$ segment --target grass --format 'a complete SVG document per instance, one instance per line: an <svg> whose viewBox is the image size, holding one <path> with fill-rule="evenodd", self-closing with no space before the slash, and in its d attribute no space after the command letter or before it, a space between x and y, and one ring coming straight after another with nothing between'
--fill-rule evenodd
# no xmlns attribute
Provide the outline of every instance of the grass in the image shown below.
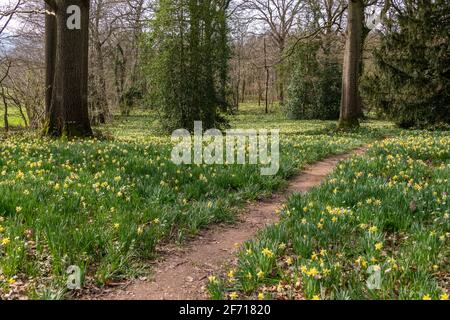
<svg viewBox="0 0 450 320"><path fill-rule="evenodd" d="M269 125L282 128L281 155L281 168L277 175L270 177L261 176L257 165L176 166L170 160L172 145L168 136L159 136L154 115L143 113L98 129L113 138L109 140L50 140L36 137L30 133L17 134L0 141L0 276L0 298L14 298L25 296L32 298L53 298L70 294L66 288L67 268L73 264L81 268L84 285L104 285L119 279L133 277L140 273L144 260L154 258L156 245L166 242L180 242L212 223L233 221L236 210L245 202L268 194L284 185L288 177L305 165L335 153L342 153L381 136L385 132L369 124L357 132L337 133L329 129L331 122L290 121L276 114L265 115L254 107L247 105L241 113L231 119L233 127L250 126L263 128ZM276 120L273 124L269 119L275 116Z"/></svg>
<svg viewBox="0 0 450 320"><path fill-rule="evenodd" d="M448 132L436 132L412 131L374 144L366 155L342 162L334 174L323 184L306 195L293 195L280 213L282 222L263 231L253 240L246 243L238 255L238 261L226 274L211 276L209 287L211 298L249 299L448 299L449 288L450 228L448 194L450 174L450 137Z"/></svg>

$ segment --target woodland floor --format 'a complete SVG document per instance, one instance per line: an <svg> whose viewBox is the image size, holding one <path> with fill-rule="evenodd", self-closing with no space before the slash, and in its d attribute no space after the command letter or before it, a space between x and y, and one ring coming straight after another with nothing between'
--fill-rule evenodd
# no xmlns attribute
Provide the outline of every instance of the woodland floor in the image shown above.
<svg viewBox="0 0 450 320"><path fill-rule="evenodd" d="M228 119L232 128L280 129L280 171L274 176L260 176L260 166L228 165L224 166L194 165L179 167L172 163L170 156L173 146L170 136L160 131L156 114L140 110L128 118L117 117L107 125L95 128L102 138L70 141L45 139L35 133L19 129L21 122L14 123L14 132L0 136L0 286L0 299L303 299L448 299L449 286L450 214L448 201L450 169L450 138L447 132L432 132L421 130L399 130L389 122L366 120L357 131L337 131L334 121L289 120L275 106L268 115L258 105L248 104ZM78 266L82 275L82 290L68 290L66 270L71 266ZM380 290L367 290L368 267L383 271L383 281ZM336 165L356 152L362 155Z"/></svg>

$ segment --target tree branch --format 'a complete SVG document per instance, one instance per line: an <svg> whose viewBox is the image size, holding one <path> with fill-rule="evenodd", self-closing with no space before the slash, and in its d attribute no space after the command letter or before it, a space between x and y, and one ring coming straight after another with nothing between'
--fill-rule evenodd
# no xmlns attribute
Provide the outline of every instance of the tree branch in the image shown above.
<svg viewBox="0 0 450 320"><path fill-rule="evenodd" d="M56 1L54 0L45 0L45 2L52 10L56 11L57 7Z"/></svg>

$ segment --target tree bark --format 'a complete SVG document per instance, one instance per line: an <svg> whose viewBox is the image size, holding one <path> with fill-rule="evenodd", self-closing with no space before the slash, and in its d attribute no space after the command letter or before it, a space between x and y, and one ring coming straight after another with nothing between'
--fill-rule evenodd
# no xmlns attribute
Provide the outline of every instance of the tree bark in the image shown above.
<svg viewBox="0 0 450 320"><path fill-rule="evenodd" d="M50 101L47 101L47 122L45 128L45 134L58 137L64 136L69 137L83 137L92 135L88 112L88 54L89 32L89 0L61 0L55 2L53 9L56 17L46 19L46 57L47 94ZM71 15L67 10L70 5L77 5L81 11L80 22L81 29L68 29L67 20Z"/></svg>
<svg viewBox="0 0 450 320"><path fill-rule="evenodd" d="M126 59L123 50L119 42L116 47L116 51L114 65L114 70L115 82L117 97L122 116L129 116L129 109L126 103L124 95L125 79L125 75L126 69L125 67L126 63Z"/></svg>
<svg viewBox="0 0 450 320"><path fill-rule="evenodd" d="M241 98L241 103L244 103L245 101L246 84L245 74L244 76L242 87Z"/></svg>
<svg viewBox="0 0 450 320"><path fill-rule="evenodd" d="M104 4L102 0L98 0L95 10L95 17L91 32L92 36L93 47L94 55L94 59L96 67L95 74L96 95L95 100L98 102L94 104L96 106L94 110L92 110L94 114L93 117L98 123L104 124L109 116L109 109L106 91L106 82L105 75L104 60L102 42L100 36L100 23L102 12L103 12Z"/></svg>
<svg viewBox="0 0 450 320"><path fill-rule="evenodd" d="M359 81L361 62L362 43L363 39L362 34L363 30L364 10L364 5L362 0L349 0L348 15L347 36L344 57L343 72L341 105L339 127L354 127L359 126L359 118L361 114L361 103L359 91Z"/></svg>
<svg viewBox="0 0 450 320"><path fill-rule="evenodd" d="M277 72L278 90L278 95L279 103L282 107L284 105L285 97L285 90L284 86L285 80L285 73L283 61L279 64ZM284 38L279 44L279 53L280 59L283 59L284 55L285 46L284 42Z"/></svg>

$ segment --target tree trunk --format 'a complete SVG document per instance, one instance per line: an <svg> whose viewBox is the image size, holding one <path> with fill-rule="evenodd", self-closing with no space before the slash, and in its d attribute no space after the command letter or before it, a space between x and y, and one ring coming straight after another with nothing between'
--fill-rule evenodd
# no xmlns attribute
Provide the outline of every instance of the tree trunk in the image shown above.
<svg viewBox="0 0 450 320"><path fill-rule="evenodd" d="M97 89L98 99L99 104L98 106L97 115L99 123L103 124L106 123L106 119L109 115L109 110L108 101L106 97L106 87L105 70L104 65L103 52L100 41L97 38L94 48L95 48L96 64L98 69L97 80L98 91Z"/></svg>
<svg viewBox="0 0 450 320"><path fill-rule="evenodd" d="M282 72L280 72L279 77L279 103L282 107L284 104L284 99L285 101L284 94L284 87L283 76Z"/></svg>
<svg viewBox="0 0 450 320"><path fill-rule="evenodd" d="M263 94L262 91L262 86L259 80L258 81L257 83L258 87L258 106L261 106L262 94Z"/></svg>
<svg viewBox="0 0 450 320"><path fill-rule="evenodd" d="M100 22L103 11L103 7L104 3L103 0L98 0L96 4L94 15L95 18L91 33L92 35L92 41L94 44L93 49L94 53L95 69L94 75L95 74L96 97L94 97L97 103L95 103L95 109L90 111L94 112L94 117L98 123L104 124L109 116L109 112L108 101L106 95L106 84L104 62L102 43L100 36Z"/></svg>
<svg viewBox="0 0 450 320"><path fill-rule="evenodd" d="M238 111L239 109L240 94L239 92L240 88L241 76L241 56L240 51L241 49L239 47L237 56L238 60L238 67L237 74L238 72L237 79L235 97L235 111Z"/></svg>
<svg viewBox="0 0 450 320"><path fill-rule="evenodd" d="M1 90L2 91L1 94L2 98L4 107L4 128L7 133L9 130L8 113L8 104L5 95L4 88L2 85Z"/></svg>
<svg viewBox="0 0 450 320"><path fill-rule="evenodd" d="M122 48L119 42L116 47L116 51L114 65L114 72L116 91L119 107L123 116L128 116L129 110L128 110L124 96L125 76L126 69L125 67L126 63L126 59Z"/></svg>
<svg viewBox="0 0 450 320"><path fill-rule="evenodd" d="M283 61L281 61L278 67L277 73L278 91L278 97L279 103L282 107L284 105L285 95L285 90L284 86L285 78L285 72L284 68ZM285 41L283 38L283 40L279 42L279 54L280 60L283 59L284 55L285 45Z"/></svg>
<svg viewBox="0 0 450 320"><path fill-rule="evenodd" d="M133 29L133 34L134 34L132 42L133 65L132 69L131 80L131 86L134 87L136 86L139 78L139 60L140 48L139 43L141 35L143 31L142 21L142 17L144 13L144 1L140 0L136 7L136 14L135 18L136 24Z"/></svg>
<svg viewBox="0 0 450 320"><path fill-rule="evenodd" d="M92 135L88 112L88 53L89 31L89 0L63 0L55 1L53 9L56 17L46 19L46 70L47 94L51 100L46 102L47 106L47 121L45 129L45 133L52 136L81 137ZM73 5L77 6L80 10L80 28L69 29L68 19L77 14L67 8Z"/></svg>
<svg viewBox="0 0 450 320"><path fill-rule="evenodd" d="M28 121L23 111L22 105L21 104L17 104L17 106L19 110L19 112L23 121L24 121L24 126L27 127L29 126Z"/></svg>
<svg viewBox="0 0 450 320"><path fill-rule="evenodd" d="M245 101L246 84L245 75L244 76L242 87L241 99L241 103L244 103Z"/></svg>
<svg viewBox="0 0 450 320"><path fill-rule="evenodd" d="M45 14L45 62L46 66L45 89L45 109L47 117L50 114L53 88L56 47L56 38L57 34L56 25L56 19L55 15L49 14ZM54 12L54 8L53 8L46 4L46 12Z"/></svg>
<svg viewBox="0 0 450 320"><path fill-rule="evenodd" d="M362 45L363 37L362 37L364 13L364 6L362 0L350 0L348 10L348 20L346 46L345 46L343 70L341 106L340 114L339 127L352 127L359 126L359 118L361 114L361 103L359 91L359 78L360 74Z"/></svg>
<svg viewBox="0 0 450 320"><path fill-rule="evenodd" d="M267 64L267 55L266 40L264 37L264 67L266 72L265 87L265 112L267 115L269 111L268 108L268 98L269 80L269 68Z"/></svg>

